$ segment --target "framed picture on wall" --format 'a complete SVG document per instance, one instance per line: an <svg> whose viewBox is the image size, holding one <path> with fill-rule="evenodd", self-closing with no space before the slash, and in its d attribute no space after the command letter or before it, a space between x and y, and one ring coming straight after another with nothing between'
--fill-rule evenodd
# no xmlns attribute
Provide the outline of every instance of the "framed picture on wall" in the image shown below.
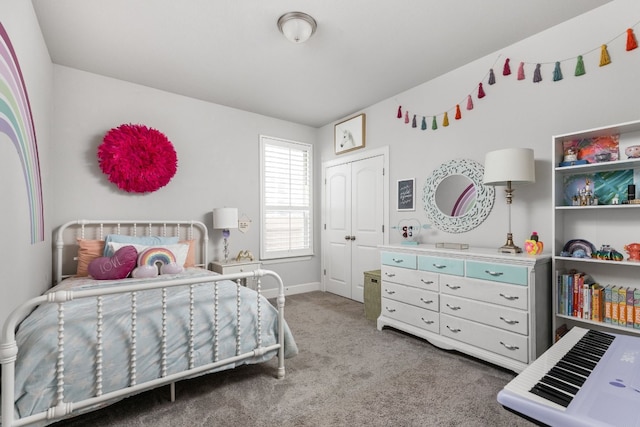
<svg viewBox="0 0 640 427"><path fill-rule="evenodd" d="M334 140L335 154L339 154L365 147L365 114L361 114L348 119L335 125L334 130Z"/></svg>
<svg viewBox="0 0 640 427"><path fill-rule="evenodd" d="M408 179L398 180L397 191L397 211L415 211L415 178Z"/></svg>

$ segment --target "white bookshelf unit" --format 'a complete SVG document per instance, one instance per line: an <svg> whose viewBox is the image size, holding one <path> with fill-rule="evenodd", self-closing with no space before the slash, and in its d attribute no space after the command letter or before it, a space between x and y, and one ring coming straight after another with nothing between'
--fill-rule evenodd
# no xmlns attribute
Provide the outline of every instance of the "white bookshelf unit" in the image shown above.
<svg viewBox="0 0 640 427"><path fill-rule="evenodd" d="M552 229L554 237L552 245L553 285L553 313L552 326L555 333L565 324L568 330L574 326L640 336L640 327L618 325L576 316L565 309L566 304L561 303L561 275L574 270L584 273L601 286L611 286L640 289L640 261L630 261L624 246L633 243L640 243L640 204L628 204L627 185L631 178L636 186L635 198L639 198L640 180L640 158L626 158L625 147L640 145L640 121L637 121L561 135L553 137L553 194L554 208ZM565 166L559 165L564 161L565 143L593 140L619 134L619 154L617 159ZM579 258L572 256L581 248L586 246L584 241L592 243L596 255L603 245L608 245L624 256L622 260L599 259L595 257ZM580 188L584 188L587 178L591 179L589 189L598 200L596 204L580 205L580 200L574 202L572 195ZM618 204L614 204L613 194L619 194Z"/></svg>

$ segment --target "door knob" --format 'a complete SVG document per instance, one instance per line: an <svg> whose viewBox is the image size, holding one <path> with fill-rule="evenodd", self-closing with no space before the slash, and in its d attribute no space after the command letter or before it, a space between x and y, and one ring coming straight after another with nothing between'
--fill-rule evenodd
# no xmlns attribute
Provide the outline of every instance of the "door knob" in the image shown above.
<svg viewBox="0 0 640 427"><path fill-rule="evenodd" d="M350 240L350 237L352 236L347 235L343 238L346 240Z"/></svg>
<svg viewBox="0 0 640 427"><path fill-rule="evenodd" d="M355 241L356 239L357 238L353 235L351 235L350 238L351 241Z"/></svg>

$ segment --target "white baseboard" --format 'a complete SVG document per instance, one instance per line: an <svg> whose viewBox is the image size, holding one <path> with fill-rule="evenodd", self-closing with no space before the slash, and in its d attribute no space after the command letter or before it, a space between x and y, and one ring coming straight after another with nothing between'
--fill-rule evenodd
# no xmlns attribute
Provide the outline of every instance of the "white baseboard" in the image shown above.
<svg viewBox="0 0 640 427"><path fill-rule="evenodd" d="M321 290L321 282L314 282L310 283L294 285L289 285L285 286L285 296L290 295L304 293ZM276 298L278 293L277 289L267 289L262 291L262 295L268 298Z"/></svg>

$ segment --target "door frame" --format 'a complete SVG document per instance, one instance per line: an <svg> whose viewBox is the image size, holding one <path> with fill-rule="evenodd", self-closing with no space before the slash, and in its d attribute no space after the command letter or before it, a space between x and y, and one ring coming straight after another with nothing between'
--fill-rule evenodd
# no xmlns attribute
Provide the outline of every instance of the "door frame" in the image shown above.
<svg viewBox="0 0 640 427"><path fill-rule="evenodd" d="M326 231L325 227L326 223L326 193L325 189L326 181L326 169L337 165L354 162L374 157L383 156L383 224L384 228L383 237L383 245L389 245L389 164L389 146L384 146L379 148L358 152L353 154L322 162L322 169L321 186L322 190L321 211L321 287L322 291L326 292L325 272L325 250L327 243Z"/></svg>

